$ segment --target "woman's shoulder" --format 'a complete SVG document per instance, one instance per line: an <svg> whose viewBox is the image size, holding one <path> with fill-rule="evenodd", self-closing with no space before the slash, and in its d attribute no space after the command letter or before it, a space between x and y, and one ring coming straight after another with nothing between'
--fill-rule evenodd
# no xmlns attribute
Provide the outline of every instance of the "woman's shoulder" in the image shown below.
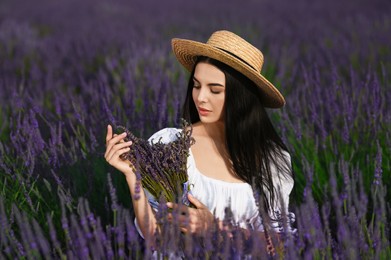
<svg viewBox="0 0 391 260"><path fill-rule="evenodd" d="M175 128L164 128L154 133L148 140L151 143L158 143L156 142L169 143L175 141L178 137L178 132L179 134L182 130L183 129Z"/></svg>

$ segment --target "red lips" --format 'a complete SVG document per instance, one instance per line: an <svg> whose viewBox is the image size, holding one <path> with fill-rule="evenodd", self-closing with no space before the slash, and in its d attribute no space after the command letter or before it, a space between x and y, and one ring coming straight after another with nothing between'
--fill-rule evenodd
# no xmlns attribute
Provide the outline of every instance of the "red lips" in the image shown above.
<svg viewBox="0 0 391 260"><path fill-rule="evenodd" d="M200 107L199 106L199 111L208 112L209 112L211 111Z"/></svg>
<svg viewBox="0 0 391 260"><path fill-rule="evenodd" d="M212 111L199 107L198 110L200 115L203 116L207 116L209 112L210 112Z"/></svg>

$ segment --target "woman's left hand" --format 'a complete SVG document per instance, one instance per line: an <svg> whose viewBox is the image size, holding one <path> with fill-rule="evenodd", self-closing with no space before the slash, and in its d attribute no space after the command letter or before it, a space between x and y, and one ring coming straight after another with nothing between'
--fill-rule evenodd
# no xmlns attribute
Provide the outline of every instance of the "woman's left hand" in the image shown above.
<svg viewBox="0 0 391 260"><path fill-rule="evenodd" d="M212 227L215 219L213 215L206 206L190 194L188 192L188 200L197 208L190 208L185 205L181 205L169 202L167 203L167 207L173 209L177 216L175 220L179 225L181 231L185 233L192 232L190 233L195 233L199 235L204 235L206 231ZM174 219L173 214L169 213L167 218L171 223Z"/></svg>

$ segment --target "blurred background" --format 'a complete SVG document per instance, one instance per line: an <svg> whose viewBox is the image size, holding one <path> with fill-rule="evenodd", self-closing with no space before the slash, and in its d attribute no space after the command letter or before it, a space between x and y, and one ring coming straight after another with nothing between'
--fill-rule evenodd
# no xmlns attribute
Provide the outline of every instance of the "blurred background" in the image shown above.
<svg viewBox="0 0 391 260"><path fill-rule="evenodd" d="M291 197L291 208L296 213L298 233L291 244L287 244L286 256L378 257L390 255L390 193L386 191L390 184L390 135L391 11L391 2L384 0L335 0L325 1L303 0L183 1L177 0L155 1L130 0L36 1L1 0L0 7L0 219L4 228L0 231L1 256L12 258L33 254L56 257L88 255L93 256L91 248L104 245L111 250L101 250L96 257L129 257L142 249L142 243L134 230L130 194L124 178L104 161L106 124L125 126L138 136L146 138L161 128L178 126L188 75L171 53L171 38L175 37L206 41L212 32L221 29L233 31L260 49L265 57L262 74L277 86L286 98L287 104L283 109L268 111L274 124L290 149L295 177L295 187ZM73 239L83 242L85 250L71 243ZM98 230L104 238L90 238ZM34 237L39 237L38 242L33 246Z"/></svg>

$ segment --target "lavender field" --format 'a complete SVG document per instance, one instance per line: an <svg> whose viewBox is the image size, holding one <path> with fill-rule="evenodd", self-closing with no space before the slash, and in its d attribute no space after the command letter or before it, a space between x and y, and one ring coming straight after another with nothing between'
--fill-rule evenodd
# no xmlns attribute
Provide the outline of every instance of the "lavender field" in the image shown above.
<svg viewBox="0 0 391 260"><path fill-rule="evenodd" d="M124 125L138 136L146 138L163 127L179 127L188 74L178 63L171 51L170 38L179 37L205 41L214 30L228 29L242 36L263 51L265 58L263 74L277 85L286 98L286 106L280 110L268 110L269 114L291 152L296 184L290 198L290 208L296 215L295 234L282 234L282 243L275 258L302 259L391 259L391 253L391 161L391 2L387 0L302 0L184 1L176 0L154 1L130 0L36 1L2 0L0 4L0 259L103 259L140 259L151 256L134 226L130 194L124 177L104 161L106 125ZM246 253L257 259L266 256L255 238L245 245L236 240L214 244L212 235L209 242L199 243L194 239L186 249L189 258L240 258ZM177 236L162 237L160 248L163 255L182 246Z"/></svg>

